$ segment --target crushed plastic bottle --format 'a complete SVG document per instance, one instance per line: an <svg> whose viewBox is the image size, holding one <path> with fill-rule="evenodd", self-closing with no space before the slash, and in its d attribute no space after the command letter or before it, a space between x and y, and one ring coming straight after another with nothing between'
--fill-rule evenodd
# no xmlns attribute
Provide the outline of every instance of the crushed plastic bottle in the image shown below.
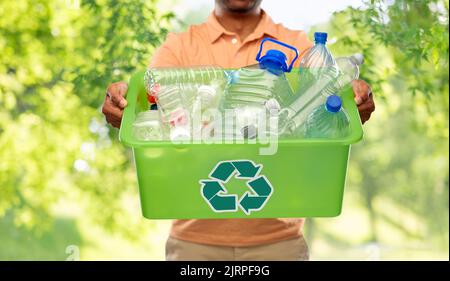
<svg viewBox="0 0 450 281"><path fill-rule="evenodd" d="M342 101L340 97L336 95L330 95L327 99L325 104L323 104L316 108L308 117L305 123L304 134L305 138L324 138L333 139L345 137L349 134L349 119L346 113L342 107Z"/></svg>

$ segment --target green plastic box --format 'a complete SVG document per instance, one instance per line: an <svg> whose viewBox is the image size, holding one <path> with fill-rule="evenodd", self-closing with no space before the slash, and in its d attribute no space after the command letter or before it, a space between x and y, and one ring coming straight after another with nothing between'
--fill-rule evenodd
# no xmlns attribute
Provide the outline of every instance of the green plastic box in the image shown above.
<svg viewBox="0 0 450 281"><path fill-rule="evenodd" d="M136 140L132 133L132 125L138 112L148 108L144 84L144 71L136 73L131 77L127 97L128 105L125 109L120 130L120 141L133 149L143 216L149 219L256 218L321 217L338 216L341 212L347 168L351 145L362 139L363 131L351 88L342 93L343 105L350 118L351 133L348 137L336 140L304 139L279 139L277 153L273 155L260 155L261 144L194 144L175 145L168 141L156 141L148 142ZM292 86L296 90L298 70L287 74Z"/></svg>

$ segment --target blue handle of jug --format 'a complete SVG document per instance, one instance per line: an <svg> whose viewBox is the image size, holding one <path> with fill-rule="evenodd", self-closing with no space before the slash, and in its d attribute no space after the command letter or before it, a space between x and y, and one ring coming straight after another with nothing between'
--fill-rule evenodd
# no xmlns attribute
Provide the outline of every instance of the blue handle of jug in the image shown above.
<svg viewBox="0 0 450 281"><path fill-rule="evenodd" d="M294 62L297 60L298 56L298 50L294 47L290 45L284 43L271 38L266 37L266 38L263 39L260 45L260 47L256 57L256 59L259 63L261 54L263 48L263 44L267 41L269 41L277 44L292 50L295 52L295 56L293 60L291 62L287 70L287 72L290 72L292 69Z"/></svg>

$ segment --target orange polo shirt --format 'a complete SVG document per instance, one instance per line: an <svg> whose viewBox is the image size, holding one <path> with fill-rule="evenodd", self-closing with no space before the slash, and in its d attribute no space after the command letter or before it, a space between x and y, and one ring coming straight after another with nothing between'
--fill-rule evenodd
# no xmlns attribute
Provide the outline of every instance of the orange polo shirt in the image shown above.
<svg viewBox="0 0 450 281"><path fill-rule="evenodd" d="M312 45L305 32L289 29L280 24L275 24L263 10L260 21L254 31L242 42L235 33L227 31L218 21L213 12L205 23L191 26L186 32L177 34L171 33L167 36L166 40L155 53L151 63L151 67L165 67L214 65L226 68L237 68L258 63L255 59L261 40L265 37L270 37L296 47L299 52L299 58L295 64L297 67L302 56ZM205 244L229 246L250 246L276 242L297 237L301 235L304 219L205 219L195 220L174 220L170 235L175 238L187 241ZM270 42L263 49L274 48L281 50L287 55L289 62L294 57L294 53Z"/></svg>

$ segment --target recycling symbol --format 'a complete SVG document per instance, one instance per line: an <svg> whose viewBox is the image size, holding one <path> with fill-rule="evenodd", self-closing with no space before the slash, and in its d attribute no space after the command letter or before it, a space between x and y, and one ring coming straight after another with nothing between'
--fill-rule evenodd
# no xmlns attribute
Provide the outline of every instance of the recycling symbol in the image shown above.
<svg viewBox="0 0 450 281"><path fill-rule="evenodd" d="M259 211L264 207L273 192L273 188L271 184L265 176L258 173L262 170L263 165L256 165L252 160L230 160L226 161L221 161L217 164L209 175L209 179L200 180L201 188L201 195L209 205L214 212L236 212L239 206L245 214L249 215L253 211ZM225 185L231 179L234 174L237 179L246 180L246 184L249 189L240 199L237 194L228 194Z"/></svg>

